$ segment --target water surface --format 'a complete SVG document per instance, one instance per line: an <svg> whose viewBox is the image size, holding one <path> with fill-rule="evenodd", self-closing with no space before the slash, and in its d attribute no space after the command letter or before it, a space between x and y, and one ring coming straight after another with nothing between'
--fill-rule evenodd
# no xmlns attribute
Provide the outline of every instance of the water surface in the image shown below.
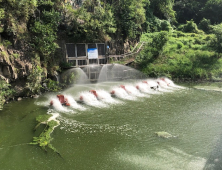
<svg viewBox="0 0 222 170"><path fill-rule="evenodd" d="M107 95L114 88L118 86L121 82L108 82L104 83L89 85L77 85L65 90L61 93L66 95L73 99L73 103L78 100L80 95L88 95L89 102L84 104L74 103L76 107L67 107L63 106L49 107L50 100L55 99L56 93L51 93L45 94L36 99L24 99L18 102L12 102L4 106L4 110L0 111L0 160L1 170L9 170L42 169L47 170L56 169L100 170L153 170L180 169L185 170L220 169L222 157L218 151L221 147L222 123L222 93L217 91L210 90L208 91L191 88L177 90L155 94L142 93L142 95L131 94L129 98L107 98L99 101L89 96L88 91L92 89L101 90L101 94ZM61 157L49 149L46 152L37 146L29 144L34 136L38 136L45 126L40 127L36 132L32 131L36 124L35 118L38 114L59 113L60 126L57 127L52 134L53 139L52 144L60 153ZM159 131L165 131L177 137L166 139L157 137L154 133Z"/></svg>

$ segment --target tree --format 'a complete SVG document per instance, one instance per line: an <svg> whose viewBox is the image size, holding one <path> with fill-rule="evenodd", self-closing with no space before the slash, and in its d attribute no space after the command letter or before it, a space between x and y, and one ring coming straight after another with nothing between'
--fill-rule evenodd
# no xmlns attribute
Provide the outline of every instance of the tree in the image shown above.
<svg viewBox="0 0 222 170"><path fill-rule="evenodd" d="M163 31L156 34L155 33L153 37L149 37L153 39L152 40L149 44L148 42L145 47L141 52L136 59L136 61L142 69L145 68L156 59L157 59L163 50L163 49L169 38L168 37L168 32L164 31Z"/></svg>
<svg viewBox="0 0 222 170"><path fill-rule="evenodd" d="M215 38L213 40L212 38L211 44L212 48L218 53L218 57L221 57L222 53L222 24L218 25L217 25L213 27L213 33L215 34Z"/></svg>
<svg viewBox="0 0 222 170"><path fill-rule="evenodd" d="M0 21L2 29L0 32L6 36L8 36L15 39L19 38L20 39L25 37L21 37L21 35L27 32L27 24L31 16L33 16L36 8L37 6L37 0L29 0L11 1L7 0L9 1L3 0L5 1L0 1Z"/></svg>
<svg viewBox="0 0 222 170"><path fill-rule="evenodd" d="M56 41L57 37L57 31L60 18L60 13L53 10L51 11L43 11L41 15L41 20L39 21L35 21L33 25L32 25L30 29L32 34L32 40L35 50L39 52L41 57L41 60L46 62L47 63L50 59L50 55L53 54L58 46L55 41Z"/></svg>
<svg viewBox="0 0 222 170"><path fill-rule="evenodd" d="M207 33L210 33L211 29L211 21L209 19L203 18L198 25L198 28L202 30Z"/></svg>
<svg viewBox="0 0 222 170"><path fill-rule="evenodd" d="M197 33L198 31L197 24L192 20L190 21L186 21L188 22L184 25L183 30L184 32L191 33Z"/></svg>
<svg viewBox="0 0 222 170"><path fill-rule="evenodd" d="M142 0L119 0L112 4L112 10L114 11L115 19L117 27L117 35L123 39L121 40L125 40L128 38L135 38L142 33L142 25L145 21L145 11L144 7L148 1Z"/></svg>
<svg viewBox="0 0 222 170"><path fill-rule="evenodd" d="M222 15L221 11L222 7L222 0L208 0L202 12L204 17L208 19L210 19L211 23L214 24L218 24L222 22Z"/></svg>
<svg viewBox="0 0 222 170"><path fill-rule="evenodd" d="M206 4L207 0L175 0L175 3L173 8L176 12L176 16L178 23L186 23L186 21L190 21L192 18L196 23L200 23L199 22L204 16L202 15L202 11Z"/></svg>
<svg viewBox="0 0 222 170"><path fill-rule="evenodd" d="M170 21L171 22L175 22L176 20L175 15L175 11L173 9L174 4L174 0L150 0L150 7L153 12L154 15L161 19L166 19Z"/></svg>

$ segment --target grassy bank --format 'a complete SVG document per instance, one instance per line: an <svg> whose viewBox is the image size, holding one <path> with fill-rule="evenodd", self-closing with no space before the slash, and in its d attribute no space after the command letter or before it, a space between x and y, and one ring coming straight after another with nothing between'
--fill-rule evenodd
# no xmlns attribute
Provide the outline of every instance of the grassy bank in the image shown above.
<svg viewBox="0 0 222 170"><path fill-rule="evenodd" d="M195 80L219 80L222 74L222 60L215 51L212 46L212 42L215 38L215 34L204 34L203 32L195 33L186 33L179 31L174 31L170 33L168 32L149 33L143 34L140 41L146 41L151 39L152 41L148 43L141 53L137 56L136 61L139 69L149 76L154 77L162 76L166 76L170 78L188 79Z"/></svg>

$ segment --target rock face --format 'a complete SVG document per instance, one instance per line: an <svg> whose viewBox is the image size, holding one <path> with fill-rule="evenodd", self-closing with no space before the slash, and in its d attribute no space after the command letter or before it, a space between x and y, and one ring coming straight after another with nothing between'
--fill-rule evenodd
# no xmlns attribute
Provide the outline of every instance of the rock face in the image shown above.
<svg viewBox="0 0 222 170"><path fill-rule="evenodd" d="M118 55L130 52L131 51L131 47L135 46L136 43L140 41L138 40L139 41L135 40L134 41L132 40L127 40L124 42L121 40L115 40L108 42L109 47L110 45L110 49L109 54L114 55Z"/></svg>
<svg viewBox="0 0 222 170"><path fill-rule="evenodd" d="M32 68L31 60L30 59L28 55L23 52L17 50L11 49L7 49L2 46L0 46L0 78L8 83L13 84L11 85L17 86L15 85L22 86L19 88L23 88L22 85L24 87L27 76Z"/></svg>

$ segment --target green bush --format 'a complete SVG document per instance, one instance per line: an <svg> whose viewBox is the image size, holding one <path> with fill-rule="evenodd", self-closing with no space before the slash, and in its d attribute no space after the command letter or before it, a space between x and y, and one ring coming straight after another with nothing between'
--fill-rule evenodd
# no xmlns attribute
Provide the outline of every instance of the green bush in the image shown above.
<svg viewBox="0 0 222 170"><path fill-rule="evenodd" d="M212 48L212 49L216 51L218 55L218 57L221 57L222 53L222 22L221 24L213 26L213 32L215 35L214 39L213 37L210 44Z"/></svg>
<svg viewBox="0 0 222 170"><path fill-rule="evenodd" d="M20 55L15 53L13 53L12 56L16 59L20 57Z"/></svg>
<svg viewBox="0 0 222 170"><path fill-rule="evenodd" d="M196 24L192 19L191 21L187 21L187 22L184 26L183 31L187 33L198 33L198 29Z"/></svg>
<svg viewBox="0 0 222 170"><path fill-rule="evenodd" d="M182 42L178 42L177 45L177 49L181 49L184 45Z"/></svg>
<svg viewBox="0 0 222 170"><path fill-rule="evenodd" d="M183 32L179 31L177 31L177 37L179 38L180 37L184 37L185 35Z"/></svg>
<svg viewBox="0 0 222 170"><path fill-rule="evenodd" d="M6 101L7 100L12 97L15 92L13 89L12 90L10 86L12 86L0 78L0 110L4 109L3 108L3 106Z"/></svg>
<svg viewBox="0 0 222 170"><path fill-rule="evenodd" d="M59 82L49 79L47 79L43 82L45 82L47 86L47 90L56 92L62 89L61 88L59 85Z"/></svg>
<svg viewBox="0 0 222 170"><path fill-rule="evenodd" d="M203 18L198 25L198 28L202 30L207 33L210 33L211 32L211 28L213 28L209 25L211 25L211 23L209 19Z"/></svg>
<svg viewBox="0 0 222 170"><path fill-rule="evenodd" d="M61 70L69 68L73 65L72 64L67 62L60 62L60 65L59 65L61 69Z"/></svg>
<svg viewBox="0 0 222 170"><path fill-rule="evenodd" d="M2 51L1 53L0 51L0 55L4 57L5 57L7 56L7 52L6 51Z"/></svg>
<svg viewBox="0 0 222 170"><path fill-rule="evenodd" d="M169 40L168 36L168 32L163 31L155 34L151 34L152 38L152 41L146 44L143 51L137 56L136 61L142 67L143 67L147 64L145 63L153 62L158 56L162 51L164 46L167 42Z"/></svg>
<svg viewBox="0 0 222 170"><path fill-rule="evenodd" d="M7 49L9 45L10 47L12 44L10 41L6 40L3 41L3 47L4 45Z"/></svg>
<svg viewBox="0 0 222 170"><path fill-rule="evenodd" d="M30 72L29 76L27 77L27 81L26 86L29 90L28 94L30 95L39 94L42 88L42 85L41 85L43 74L42 75L43 71L43 70L40 66L36 65L38 66L33 65L33 67L31 71Z"/></svg>
<svg viewBox="0 0 222 170"><path fill-rule="evenodd" d="M169 22L165 20L161 22L161 30L164 31L171 31L172 29L172 28Z"/></svg>

